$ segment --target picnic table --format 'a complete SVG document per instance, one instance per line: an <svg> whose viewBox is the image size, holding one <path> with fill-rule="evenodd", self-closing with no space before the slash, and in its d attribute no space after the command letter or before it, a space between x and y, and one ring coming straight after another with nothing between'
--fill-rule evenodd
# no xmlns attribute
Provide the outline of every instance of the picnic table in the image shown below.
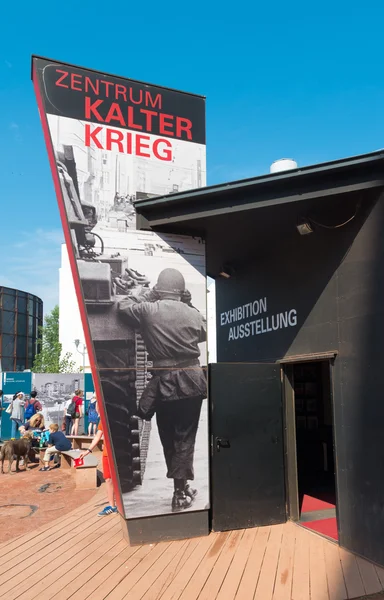
<svg viewBox="0 0 384 600"><path fill-rule="evenodd" d="M60 453L62 458L61 465L61 469L74 469L75 484L77 489L93 489L97 487L97 470L98 462L97 458L91 455L84 456L84 465L75 468L74 464L74 460L79 457L81 450L71 450L69 451L63 451Z"/></svg>
<svg viewBox="0 0 384 600"><path fill-rule="evenodd" d="M69 436L65 436L72 442L72 446L74 450L82 450L83 448L83 444L87 444L90 445L94 439L94 436L82 435L77 435L75 436L71 435L67 435ZM100 451L103 449L103 442L101 439L97 446Z"/></svg>

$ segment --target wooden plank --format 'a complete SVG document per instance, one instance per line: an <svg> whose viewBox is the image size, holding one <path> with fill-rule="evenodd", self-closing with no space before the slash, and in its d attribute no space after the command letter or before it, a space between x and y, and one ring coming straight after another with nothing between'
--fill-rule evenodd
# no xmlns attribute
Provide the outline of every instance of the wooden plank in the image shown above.
<svg viewBox="0 0 384 600"><path fill-rule="evenodd" d="M152 550L153 546L148 545L146 546L127 547L117 556L115 560L103 568L89 581L81 586L78 591L71 596L71 600L84 600L88 598L94 599L97 595L101 599L106 598L109 592L141 562Z"/></svg>
<svg viewBox="0 0 384 600"><path fill-rule="evenodd" d="M311 600L325 600L329 598L324 551L324 543L330 543L325 541L319 535L308 533L310 536L310 582Z"/></svg>
<svg viewBox="0 0 384 600"><path fill-rule="evenodd" d="M344 579L348 595L348 598L358 598L365 595L365 590L355 556L351 553L342 548L339 548L339 554L344 577Z"/></svg>
<svg viewBox="0 0 384 600"><path fill-rule="evenodd" d="M77 580L83 576L90 578L89 572L93 573L93 569L97 569L99 564L102 563L105 554L112 550L119 544L123 543L121 530L118 533L108 539L103 539L101 544L95 553L87 550L87 555L82 557L66 576L59 579L51 586L38 595L39 600L51 600L51 598L56 599L61 596L68 598L68 592L62 592L69 582L69 580L77 585Z"/></svg>
<svg viewBox="0 0 384 600"><path fill-rule="evenodd" d="M96 522L97 518L97 513L93 513L89 514L79 513L75 519L66 520L57 522L55 526L42 531L32 539L26 542L19 540L19 546L5 555L3 560L0 565L0 575L8 570L11 565L15 565L15 560L20 561L29 557L32 551L39 547L39 552L44 553L44 549L52 543L57 542L63 543L73 535L73 531L78 532L80 527L82 528L90 526Z"/></svg>
<svg viewBox="0 0 384 600"><path fill-rule="evenodd" d="M126 584L126 580L122 581L123 592L128 589L128 593L122 596L125 600L140 600L149 593L149 596L156 599L157 594L161 589L164 582L167 576L167 569L176 558L176 567L183 553L186 549L188 545L188 540L180 540L172 543L145 575L138 580L136 584L129 588Z"/></svg>
<svg viewBox="0 0 384 600"><path fill-rule="evenodd" d="M286 524L283 529L283 535L279 559L277 570L274 590L273 595L273 600L291 600L292 583L293 575L293 566L295 550L295 539L296 531L290 524Z"/></svg>
<svg viewBox="0 0 384 600"><path fill-rule="evenodd" d="M41 547L44 543L44 547L52 541L60 536L62 531L67 531L70 529L76 528L83 520L80 513L76 518L69 519L58 523L51 529L43 531L35 531L35 535L30 537L28 540L19 539L17 546L4 553L0 566L0 575L1 575L8 570L10 566L15 565L15 560L17 561L23 557L28 558L33 550L37 547Z"/></svg>
<svg viewBox="0 0 384 600"><path fill-rule="evenodd" d="M108 598L110 600L122 600L126 594L142 577L148 573L148 572L167 551L175 545L175 542L158 543L153 549L125 578L109 593ZM97 592L92 598L98 598Z"/></svg>
<svg viewBox="0 0 384 600"><path fill-rule="evenodd" d="M324 542L324 550L328 587L328 592L330 600L346 600L348 597L345 581L339 553L339 549L337 545L330 542Z"/></svg>
<svg viewBox="0 0 384 600"><path fill-rule="evenodd" d="M380 567L375 565L376 572L379 578L382 587L384 590L384 568Z"/></svg>
<svg viewBox="0 0 384 600"><path fill-rule="evenodd" d="M116 561L123 551L127 549L127 545L126 541L122 539L118 540L121 535L121 533L111 539L118 541L113 545L111 543L111 548L107 550L103 556L98 560L96 560L91 568L87 568L83 573L77 575L76 578L69 581L65 578L64 582L64 586L59 592L54 595L55 600L66 600L73 597L74 593L78 591L82 586L86 585L88 590L88 585L93 583L93 579L107 566L113 561L113 568L116 565ZM132 555L135 551L135 548L130 548Z"/></svg>
<svg viewBox="0 0 384 600"><path fill-rule="evenodd" d="M311 535L303 528L299 526L291 524L290 526L295 529L295 552L293 566L292 595L292 600L308 600L310 597L310 539Z"/></svg>
<svg viewBox="0 0 384 600"><path fill-rule="evenodd" d="M195 600L199 595L216 562L218 559L223 548L231 535L227 532L221 532L223 533L216 534L215 541L204 558L204 560L201 564L199 569L195 571L179 598L182 600Z"/></svg>
<svg viewBox="0 0 384 600"><path fill-rule="evenodd" d="M217 596L217 600L233 600L235 597L242 577L258 530L255 528L245 530L232 562L229 568L221 587Z"/></svg>
<svg viewBox="0 0 384 600"><path fill-rule="evenodd" d="M161 597L161 600L179 600L180 597L191 578L202 562L204 562L207 554L215 542L218 534L210 534L210 535L201 539L197 538L198 543L190 556L188 561L168 586Z"/></svg>
<svg viewBox="0 0 384 600"><path fill-rule="evenodd" d="M142 600L158 600L163 594L170 584L175 578L178 573L183 569L196 546L198 545L199 538L194 538L187 541L181 552L178 552L174 558L169 564L168 566L152 585L142 598Z"/></svg>
<svg viewBox="0 0 384 600"><path fill-rule="evenodd" d="M263 561L261 568L260 575L258 580L254 597L255 600L272 600L276 577L277 568L281 547L283 529L283 525L275 525L272 526Z"/></svg>
<svg viewBox="0 0 384 600"><path fill-rule="evenodd" d="M174 574L171 580L172 582L178 574L183 571L185 566L187 562L189 562L192 554L198 545L202 538L193 538L188 540L187 546L185 550L180 558L180 560L174 570ZM170 582L167 582L162 593L168 586Z"/></svg>
<svg viewBox="0 0 384 600"><path fill-rule="evenodd" d="M39 560L43 559L51 553L59 550L64 552L67 548L71 548L74 542L79 541L81 542L82 538L90 532L93 532L97 518L96 516L79 522L76 529L68 531L64 536L57 535L45 545L44 538L41 542L44 546L35 546L39 548ZM26 567L24 552L20 562L16 556L11 563L14 565L11 569L8 562L6 573L2 573L1 579L0 594L2 593L3 584L12 578L16 578L18 574L22 573L23 579L35 573L36 569L33 564L28 564Z"/></svg>
<svg viewBox="0 0 384 600"><path fill-rule="evenodd" d="M159 544L155 545L143 546L117 570L111 574L109 578L90 595L82 596L82 598L90 598L93 600L104 600L124 579L129 577L135 570L139 568L141 563L149 564L148 569L164 551L164 544ZM89 589L85 588L87 594Z"/></svg>
<svg viewBox="0 0 384 600"><path fill-rule="evenodd" d="M254 541L236 596L236 600L253 600L260 572L271 531L271 527L262 527L256 530Z"/></svg>
<svg viewBox="0 0 384 600"><path fill-rule="evenodd" d="M365 590L365 593L368 595L380 592L382 588L378 575L373 564L364 559L360 557L356 557L357 562Z"/></svg>
<svg viewBox="0 0 384 600"><path fill-rule="evenodd" d="M87 509L95 509L95 513L99 505L106 499L105 492L105 486L102 486L101 490L95 494L91 500L77 508L63 517L40 526L27 533L7 541L0 545L0 558L5 555L9 555L10 551L19 550L21 545L25 546L33 540L35 541L45 532L51 529L61 530L62 529L71 522L78 520L83 515L87 513Z"/></svg>
<svg viewBox="0 0 384 600"><path fill-rule="evenodd" d="M58 578L64 575L72 569L78 562L80 553L84 552L85 547L89 553L96 547L102 545L105 541L105 535L110 537L116 534L121 527L119 522L114 526L109 519L98 528L92 527L90 532L85 536L81 533L76 537L77 543L69 543L65 545L70 547L65 551L55 550L53 557L44 567L44 578L40 569L36 569L36 566L34 562L22 572L8 581L0 587L1 597L6 596L7 600L12 600L16 598L31 600L40 594L51 585L54 585Z"/></svg>
<svg viewBox="0 0 384 600"><path fill-rule="evenodd" d="M8 560L19 554L21 547L26 548L31 548L45 539L45 535L49 532L55 533L70 528L71 524L75 524L84 519L84 515L88 514L86 510L93 509L96 511L100 504L105 498L104 489L102 494L97 494L93 497L92 502L88 502L67 515L63 518L55 520L47 524L41 526L28 533L8 541L0 546L0 558L4 556Z"/></svg>
<svg viewBox="0 0 384 600"><path fill-rule="evenodd" d="M223 548L199 596L199 600L212 600L212 598L216 598L235 555L237 552L239 545L244 534L244 530L236 530L231 533L228 541Z"/></svg>

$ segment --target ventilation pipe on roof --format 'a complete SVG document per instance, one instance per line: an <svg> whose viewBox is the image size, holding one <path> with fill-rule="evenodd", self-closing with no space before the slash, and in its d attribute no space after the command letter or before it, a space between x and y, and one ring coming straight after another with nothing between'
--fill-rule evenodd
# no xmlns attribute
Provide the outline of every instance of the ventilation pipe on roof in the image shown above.
<svg viewBox="0 0 384 600"><path fill-rule="evenodd" d="M280 159L273 162L270 167L270 172L271 174L289 170L292 170L298 168L297 162L292 159L288 159L284 158L286 159Z"/></svg>

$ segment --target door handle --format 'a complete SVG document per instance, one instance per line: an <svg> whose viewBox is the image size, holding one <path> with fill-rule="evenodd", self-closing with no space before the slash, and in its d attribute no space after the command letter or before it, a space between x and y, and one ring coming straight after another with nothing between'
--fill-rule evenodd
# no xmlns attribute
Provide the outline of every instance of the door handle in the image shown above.
<svg viewBox="0 0 384 600"><path fill-rule="evenodd" d="M230 448L230 443L228 439L220 438L216 438L215 443L216 441L216 448L217 452L220 452L220 448Z"/></svg>

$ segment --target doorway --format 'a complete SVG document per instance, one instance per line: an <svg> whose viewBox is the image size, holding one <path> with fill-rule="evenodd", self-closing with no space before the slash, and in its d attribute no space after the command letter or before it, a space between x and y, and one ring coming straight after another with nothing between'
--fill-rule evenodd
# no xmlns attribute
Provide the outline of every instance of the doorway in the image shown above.
<svg viewBox="0 0 384 600"><path fill-rule="evenodd" d="M288 510L290 518L298 522L303 526L338 541L338 534L336 510L336 491L331 373L331 364L329 360L318 360L311 362L300 362L285 366L285 372L289 385L286 395L287 475L292 480L288 482L289 495Z"/></svg>

